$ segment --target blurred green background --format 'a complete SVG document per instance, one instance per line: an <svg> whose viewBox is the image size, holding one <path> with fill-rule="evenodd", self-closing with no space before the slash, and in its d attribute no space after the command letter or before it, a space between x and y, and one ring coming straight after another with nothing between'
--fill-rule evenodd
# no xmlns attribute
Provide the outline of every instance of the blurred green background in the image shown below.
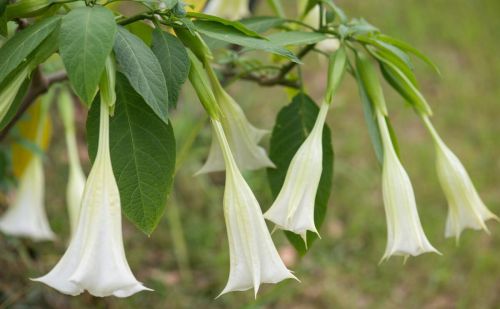
<svg viewBox="0 0 500 309"><path fill-rule="evenodd" d="M85 294L78 297L68 297L29 279L46 273L58 260L65 249L69 229L64 203L67 163L63 134L56 134L45 165L47 182L46 203L52 227L61 238L54 243L35 243L0 235L0 307L28 308L380 308L500 308L500 225L490 222L491 237L483 232L465 231L458 247L454 240L443 238L447 206L434 172L434 153L430 138L414 114L392 90L386 89L392 119L401 144L402 160L414 184L421 220L428 237L444 256L429 254L409 259L405 266L399 257L377 265L385 249L386 235L385 217L382 203L380 173L367 133L355 84L349 76L344 82L328 120L332 133L336 156L334 182L327 219L320 232L322 237L304 258L298 257L280 232L273 236L285 261L302 282L289 281L276 285L264 285L255 301L252 292L233 293L214 300L224 286L229 272L229 256L222 210L223 174L192 177L207 155L210 133L207 126L200 134L176 177L175 190L159 228L148 238L124 220L124 240L128 259L135 276L156 292L143 292L124 300L115 298L98 299ZM441 67L442 77L436 76L426 65L416 61L416 70L424 92L434 109L434 123L444 139L462 160L486 203L494 213L500 214L500 120L500 40L500 0L408 0L392 1L370 0L358 1L338 0L338 4L352 17L363 17L389 35L408 41L429 55ZM277 111L289 101L281 88L261 89L247 82L237 82L228 89L244 107L252 123L271 130ZM190 88L186 87L173 120L179 146L191 138L202 114ZM326 81L324 66L315 55L309 55L304 68L306 87L314 98L321 99ZM264 171L245 174L265 210L272 202ZM82 142L81 153L85 160L84 134L80 132ZM296 1L285 0L293 11ZM56 132L60 132L61 124L56 122ZM266 11L264 2L257 11ZM83 129L84 116L79 120Z"/></svg>

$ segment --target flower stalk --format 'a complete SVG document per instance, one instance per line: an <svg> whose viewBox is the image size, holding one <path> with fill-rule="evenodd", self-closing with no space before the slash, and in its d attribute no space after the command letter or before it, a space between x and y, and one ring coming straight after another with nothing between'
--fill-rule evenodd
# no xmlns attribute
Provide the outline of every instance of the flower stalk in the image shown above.
<svg viewBox="0 0 500 309"><path fill-rule="evenodd" d="M65 131L65 137L68 156L69 168L69 173L66 194L66 201L70 220L71 234L74 235L77 228L81 202L84 190L86 179L81 166L78 154L78 149L74 121L74 113L73 102L70 93L67 91L62 91L59 98L58 103L59 113L61 117Z"/></svg>

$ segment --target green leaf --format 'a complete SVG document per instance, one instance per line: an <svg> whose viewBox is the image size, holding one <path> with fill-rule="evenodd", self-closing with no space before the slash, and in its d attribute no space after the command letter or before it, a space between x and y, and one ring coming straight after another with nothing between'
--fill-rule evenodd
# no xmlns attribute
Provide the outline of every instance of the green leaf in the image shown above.
<svg viewBox="0 0 500 309"><path fill-rule="evenodd" d="M362 42L373 46L377 48L376 52L372 47L368 49L372 54L376 58L382 57L388 60L398 67L416 87L418 84L413 71L414 69L409 56L405 52L394 46L386 43L382 41L374 39L364 36L357 36L356 39Z"/></svg>
<svg viewBox="0 0 500 309"><path fill-rule="evenodd" d="M168 33L162 31L157 28L153 33L153 37L152 50L158 59L165 78L168 90L169 106L176 107L179 93L181 87L187 79L189 73L190 63L186 49L180 40L176 37Z"/></svg>
<svg viewBox="0 0 500 309"><path fill-rule="evenodd" d="M0 16L2 16L5 11L6 8L8 3L8 0L0 0Z"/></svg>
<svg viewBox="0 0 500 309"><path fill-rule="evenodd" d="M155 55L147 45L136 36L132 34L123 27L119 26L114 48L119 71L125 75L136 92L140 94L159 118L168 124L168 103L169 97L167 85L159 62Z"/></svg>
<svg viewBox="0 0 500 309"><path fill-rule="evenodd" d="M6 16L0 14L0 36L7 37L8 35L8 29ZM0 38L0 47L3 40L4 39Z"/></svg>
<svg viewBox="0 0 500 309"><path fill-rule="evenodd" d="M29 80L25 80L19 89L17 94L9 109L0 123L0 130L3 130L10 122L16 114L27 92L28 88L30 84Z"/></svg>
<svg viewBox="0 0 500 309"><path fill-rule="evenodd" d="M116 25L113 14L110 10L100 6L82 7L73 10L63 18L60 33L60 54L66 69L70 81L76 94L88 105L91 104L97 91L99 81L103 72L106 59L112 50L116 33Z"/></svg>
<svg viewBox="0 0 500 309"><path fill-rule="evenodd" d="M298 94L293 100L291 104L283 108L278 114L275 126L272 133L270 151L270 157L277 167L267 169L268 178L274 198L278 195L284 182L288 168L293 157L299 148L305 140L314 126L319 110L316 104L306 94ZM315 204L315 213L314 215L316 227L320 228L325 218L327 205L331 190L333 171L333 162L334 158L330 130L326 124L323 131L323 171L317 193ZM300 236L290 232L286 232L287 237L300 254L305 254L307 251L304 242ZM317 236L315 233L308 232L307 237L308 249Z"/></svg>
<svg viewBox="0 0 500 309"><path fill-rule="evenodd" d="M365 119L367 126L370 138L378 161L381 165L383 162L383 148L382 141L379 128L376 119L374 108L374 104L370 99L365 88L364 84L361 79L358 72L356 72L356 76L359 93L364 113Z"/></svg>
<svg viewBox="0 0 500 309"><path fill-rule="evenodd" d="M248 28L258 33L263 33L270 29L283 25L287 21L281 18L269 16L258 16L254 17L251 17L240 20L240 22Z"/></svg>
<svg viewBox="0 0 500 309"><path fill-rule="evenodd" d="M0 83L2 83L7 76L13 71L26 61L29 55L60 25L60 17L49 17L17 33L0 48Z"/></svg>
<svg viewBox="0 0 500 309"><path fill-rule="evenodd" d="M425 115L432 115L432 110L425 98L417 88L400 69L389 60L374 53L377 57L382 65L381 67L384 78L388 81L391 86L396 90L406 99L411 103L416 110Z"/></svg>
<svg viewBox="0 0 500 309"><path fill-rule="evenodd" d="M191 17L200 20L210 21L219 23L228 26L232 27L248 36L262 39L266 39L260 35L260 34L248 28L243 24L237 21L231 21L226 19L211 15L195 12L189 12L188 14L187 12L187 17Z"/></svg>
<svg viewBox="0 0 500 309"><path fill-rule="evenodd" d="M242 32L232 27L219 23L211 21L195 21L194 23L198 31L210 38L250 48L263 50L283 56L299 64L300 60L290 51L280 46L266 40L256 38L247 36Z"/></svg>
<svg viewBox="0 0 500 309"><path fill-rule="evenodd" d="M268 38L270 42L276 45L281 46L301 45L305 45L314 44L324 40L329 37L324 34L316 32L309 32L291 31L288 32L278 32L268 35Z"/></svg>
<svg viewBox="0 0 500 309"><path fill-rule="evenodd" d="M439 69L428 57L418 50L412 46L405 42L396 39L386 35L380 34L377 38L385 42L393 45L399 48L404 51L411 53L419 58L433 68L435 72L439 75L441 74Z"/></svg>
<svg viewBox="0 0 500 309"><path fill-rule="evenodd" d="M138 228L149 235L153 232L163 214L172 184L175 169L176 155L175 140L172 127L157 117L140 96L132 88L130 84L122 74L117 74L117 98L115 114L110 120L110 146L113 171L118 184L123 212ZM100 109L98 104L94 103L89 113L87 123L87 134L90 159L94 160L97 151Z"/></svg>
<svg viewBox="0 0 500 309"><path fill-rule="evenodd" d="M149 25L144 23L145 22L137 22L126 25L125 27L128 31L140 38L146 45L150 46L152 43L152 34L154 29Z"/></svg>

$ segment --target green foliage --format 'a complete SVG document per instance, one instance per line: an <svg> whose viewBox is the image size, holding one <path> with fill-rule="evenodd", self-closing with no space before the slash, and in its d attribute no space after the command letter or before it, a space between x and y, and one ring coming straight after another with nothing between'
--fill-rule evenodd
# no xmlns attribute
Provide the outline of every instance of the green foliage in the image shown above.
<svg viewBox="0 0 500 309"><path fill-rule="evenodd" d="M188 77L190 64L187 52L181 41L176 37L170 34L157 29L153 33L152 51L159 60L168 90L168 101L170 106L175 107L178 99L180 89Z"/></svg>
<svg viewBox="0 0 500 309"><path fill-rule="evenodd" d="M114 49L118 66L118 70L126 76L134 90L142 96L144 100L159 118L166 123L168 123L168 97L169 99L167 84L160 63L155 55L151 50L144 42L124 28L119 27L115 43Z"/></svg>
<svg viewBox="0 0 500 309"><path fill-rule="evenodd" d="M289 105L284 107L279 113L271 136L270 158L275 164L277 168L269 168L267 172L270 185L274 198L278 195L285 179L290 162L297 151L309 134L314 126L319 110L317 106L311 98L304 94L297 94ZM328 201L330 195L333 175L333 167L334 155L332 146L330 129L325 125L323 132L323 170L316 197L314 218L316 227L319 230L325 219ZM306 248L303 240L299 235L289 232L285 232L287 237L295 248L301 255L305 254L310 247L313 241L317 238L317 234L307 231L307 238L308 248Z"/></svg>
<svg viewBox="0 0 500 309"><path fill-rule="evenodd" d="M240 22L248 28L258 33L262 33L272 28L278 27L286 23L286 20L278 17L266 16L257 16L255 17L251 17L243 19Z"/></svg>
<svg viewBox="0 0 500 309"><path fill-rule="evenodd" d="M320 42L328 37L324 34L316 32L287 31L289 32L279 32L268 35L268 39L274 44L280 46L306 45L313 44Z"/></svg>
<svg viewBox="0 0 500 309"><path fill-rule="evenodd" d="M15 35L4 44L0 49L0 85L4 81L7 76L25 62L29 55L50 35L59 27L61 18L59 17L50 17L39 22L23 30Z"/></svg>
<svg viewBox="0 0 500 309"><path fill-rule="evenodd" d="M383 159L383 149L380 132L376 118L374 109L375 105L374 104L369 97L365 88L364 83L360 79L359 74L356 74L359 95L361 102L368 131L378 162L382 165Z"/></svg>
<svg viewBox="0 0 500 309"><path fill-rule="evenodd" d="M264 50L287 58L295 62L300 62L300 60L290 51L270 41L253 37L248 37L245 33L238 30L236 28L212 21L196 21L194 24L199 32L213 39L246 47Z"/></svg>
<svg viewBox="0 0 500 309"><path fill-rule="evenodd" d="M4 13L8 3L8 0L0 0L0 15L1 17Z"/></svg>
<svg viewBox="0 0 500 309"><path fill-rule="evenodd" d="M30 83L27 79L21 86L11 106L8 111L4 117L0 122L0 130L4 129L6 125L10 122L15 115L19 107L22 102L22 100L26 94Z"/></svg>
<svg viewBox="0 0 500 309"><path fill-rule="evenodd" d="M194 12L190 12L186 16L195 18L198 20L215 22L226 26L231 27L247 36L252 37L264 39L259 33L249 28L244 24L237 21L230 21L216 16L200 13Z"/></svg>
<svg viewBox="0 0 500 309"><path fill-rule="evenodd" d="M124 214L140 229L147 234L151 234L158 224L166 206L167 198L171 188L175 168L176 156L175 138L171 124L167 124L155 115L141 97L132 88L125 76L117 74L117 101L114 115L110 121L110 143L113 171L118 184ZM99 120L99 104L94 103L89 113L87 124L87 136L89 148L89 155L93 162L97 152Z"/></svg>
<svg viewBox="0 0 500 309"><path fill-rule="evenodd" d="M111 52L114 44L115 36L117 29L113 14L110 10L100 6L86 7L74 9L63 18L60 33L60 54L64 63L69 79L76 93L87 106L91 104L97 91L98 84L104 69L106 59Z"/></svg>

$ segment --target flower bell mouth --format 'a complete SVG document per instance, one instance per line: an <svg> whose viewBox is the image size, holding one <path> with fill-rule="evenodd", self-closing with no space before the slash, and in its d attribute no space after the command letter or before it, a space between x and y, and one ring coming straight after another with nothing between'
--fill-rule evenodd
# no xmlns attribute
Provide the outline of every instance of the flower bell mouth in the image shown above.
<svg viewBox="0 0 500 309"><path fill-rule="evenodd" d="M101 103L99 142L97 155L86 183L81 205L81 209L77 228L66 252L54 268L47 275L33 280L42 282L58 290L63 293L75 296L80 294L85 290L95 296L102 297L106 296L127 297L143 290L150 290L137 281L131 271L126 259L123 245L121 219L121 208L119 191L112 170L109 145L109 109L106 103Z"/></svg>
<svg viewBox="0 0 500 309"><path fill-rule="evenodd" d="M19 186L13 203L0 220L0 230L9 235L31 238L36 241L54 240L56 237L49 224L44 205L45 201L45 179L41 154L29 152L24 159L27 163L26 168L20 168L18 172L19 176ZM20 126L27 125L23 128L19 128L22 136L24 136L42 150L47 146L51 129L50 119L47 115L47 110L50 100L42 100L33 107L30 113L30 117ZM14 150L12 155L20 157L22 163L24 155ZM33 127L36 131L33 135Z"/></svg>
<svg viewBox="0 0 500 309"><path fill-rule="evenodd" d="M249 6L249 0L211 0L207 5L205 12L207 14L213 15L231 20L238 20L242 18L250 15Z"/></svg>
<svg viewBox="0 0 500 309"><path fill-rule="evenodd" d="M401 164L394 148L385 117L378 109L376 115L383 146L383 177L382 181L383 189L383 197L386 214L388 235L387 247L381 262L388 259L391 255L401 255L405 257L418 255L429 252L434 252L440 254L429 242L423 230L417 210L413 188L408 175Z"/></svg>
<svg viewBox="0 0 500 309"><path fill-rule="evenodd" d="M256 297L261 283L276 283L289 278L297 279L286 267L278 254L264 220L259 204L250 188L239 171L226 139L222 125L218 120L212 120L213 130L221 146L226 164L226 185L224 195L224 213L228 236L230 255L230 272L227 284L219 296L232 291L243 291L253 288Z"/></svg>
<svg viewBox="0 0 500 309"><path fill-rule="evenodd" d="M434 141L436 152L436 165L439 181L447 199L449 208L445 231L445 237L455 237L458 244L462 231L467 228L478 230L483 230L490 233L484 221L491 219L499 221L499 218L488 209L479 195L466 170L458 158L446 145L440 137L427 116L421 116Z"/></svg>
<svg viewBox="0 0 500 309"><path fill-rule="evenodd" d="M322 142L323 130L329 105L323 102L314 127L293 158L288 169L283 186L275 201L268 211L264 215L265 218L275 223L277 228L287 230L300 235L304 240L307 247L307 231L313 232L319 235L314 222L314 212L316 195L322 172L323 151Z"/></svg>
<svg viewBox="0 0 500 309"><path fill-rule="evenodd" d="M276 167L269 158L264 148L258 145L261 140L269 131L256 128L249 122L240 106L235 101L223 88L209 65L205 64L209 74L210 81L214 90L215 98L217 101L220 112L220 122L224 129L228 143L236 161L238 168L243 171L251 170L255 170L268 167ZM220 171L224 171L226 167L221 149L217 140L212 139L209 155L205 164L197 173L197 175L205 173Z"/></svg>
<svg viewBox="0 0 500 309"><path fill-rule="evenodd" d="M44 207L44 177L42 159L34 154L33 157L26 168L24 173L20 180L19 188L13 204L0 220L0 230L7 234L17 236L28 237L36 241L53 240L56 238L48 222Z"/></svg>

